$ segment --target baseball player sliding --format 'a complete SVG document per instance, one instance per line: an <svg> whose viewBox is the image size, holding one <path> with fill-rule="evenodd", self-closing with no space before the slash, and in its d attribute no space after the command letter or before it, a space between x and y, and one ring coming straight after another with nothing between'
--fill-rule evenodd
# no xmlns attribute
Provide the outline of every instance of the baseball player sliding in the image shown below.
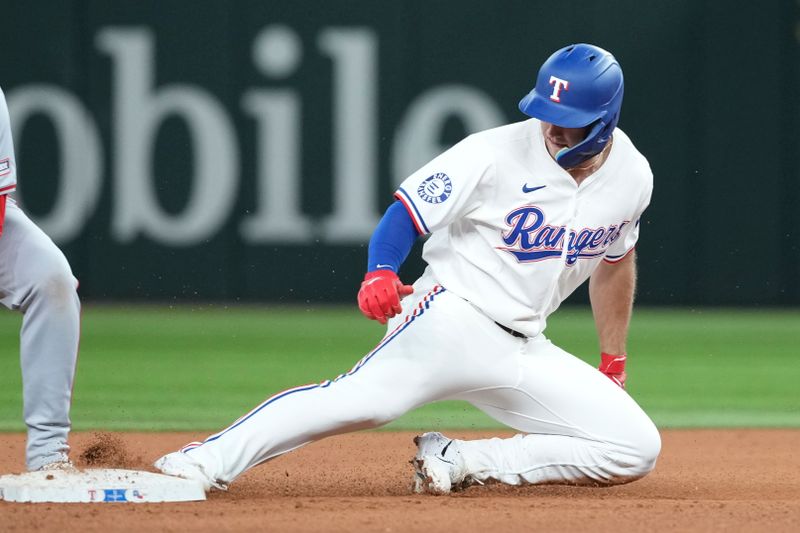
<svg viewBox="0 0 800 533"><path fill-rule="evenodd" d="M16 189L16 166L8 110L4 94L0 89L0 300L5 307L23 312L23 319L20 340L24 406L24 419L28 429L26 460L28 470L70 468L67 439L71 425L69 414L78 349L80 325L80 302L76 291L78 284L65 257L52 241L27 217L8 194Z"/></svg>
<svg viewBox="0 0 800 533"><path fill-rule="evenodd" d="M439 433L426 433L416 438L414 490L439 494L489 480L510 484L620 484L641 478L653 469L661 446L656 426L625 391L626 340L636 280L634 252L641 216L650 201L653 179L648 163L617 126L623 94L623 72L612 54L595 46L580 43L557 51L541 66L535 88L520 102L521 111L533 118L469 136L407 178L395 193L397 200L386 212L370 240L368 270L358 295L359 308L369 318L388 324L387 335L348 372L331 381L294 388L274 395L222 431L159 459L154 465L164 473L201 480L208 487L224 488L249 468L323 437L386 424L412 409L439 399L467 400L497 420L521 432L514 438L466 441L452 440ZM602 355L598 370L552 344L544 335L547 317L587 278ZM413 286L403 284L396 274L418 236L428 234L422 255L429 266Z"/></svg>

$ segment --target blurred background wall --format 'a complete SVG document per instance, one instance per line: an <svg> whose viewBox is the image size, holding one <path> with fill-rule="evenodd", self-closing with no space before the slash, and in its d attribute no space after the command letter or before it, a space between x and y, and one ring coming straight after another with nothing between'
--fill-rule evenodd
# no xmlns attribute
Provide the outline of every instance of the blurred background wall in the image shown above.
<svg viewBox="0 0 800 533"><path fill-rule="evenodd" d="M367 239L399 182L410 172L470 132L524 119L516 103L532 87L539 66L553 50L573 42L591 42L613 51L625 71L626 91L620 124L650 161L657 184L639 244L641 303L672 305L800 305L800 234L798 1L718 2L710 0L636 1L318 0L227 1L127 0L0 0L4 15L0 35L0 83L10 104L19 168L19 201L66 253L79 280L83 300L352 302L365 267ZM402 271L409 281L422 270L416 250Z"/></svg>

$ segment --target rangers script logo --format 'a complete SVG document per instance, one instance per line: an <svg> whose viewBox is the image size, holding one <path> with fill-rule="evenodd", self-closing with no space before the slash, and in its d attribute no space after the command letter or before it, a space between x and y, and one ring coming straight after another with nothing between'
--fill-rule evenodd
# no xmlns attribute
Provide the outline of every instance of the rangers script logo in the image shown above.
<svg viewBox="0 0 800 533"><path fill-rule="evenodd" d="M585 228L578 231L571 230L567 236L565 226L545 225L545 215L538 206L524 206L511 211L505 218L505 222L511 229L503 233L502 239L508 247L497 248L514 255L519 262L534 262L561 257L564 248L565 238L567 242L567 252L565 261L568 266L574 265L578 259L588 259L602 257L610 246L619 238L623 229L631 222L626 220L618 225L596 228Z"/></svg>

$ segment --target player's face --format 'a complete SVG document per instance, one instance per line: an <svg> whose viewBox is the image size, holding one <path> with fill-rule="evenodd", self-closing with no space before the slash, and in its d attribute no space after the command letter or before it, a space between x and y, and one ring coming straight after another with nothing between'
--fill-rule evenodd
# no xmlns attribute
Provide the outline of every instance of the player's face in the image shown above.
<svg viewBox="0 0 800 533"><path fill-rule="evenodd" d="M542 122L541 124L546 146L550 154L554 159L559 150L572 147L584 140L589 131L589 127L579 128L565 128L550 123Z"/></svg>

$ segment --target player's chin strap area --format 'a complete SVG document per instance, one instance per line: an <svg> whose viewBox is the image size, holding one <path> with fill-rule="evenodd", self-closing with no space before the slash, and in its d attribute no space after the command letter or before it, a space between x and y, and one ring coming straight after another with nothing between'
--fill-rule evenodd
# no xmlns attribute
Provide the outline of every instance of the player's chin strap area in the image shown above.
<svg viewBox="0 0 800 533"><path fill-rule="evenodd" d="M592 127L589 133L583 141L570 148L562 148L556 153L555 160L561 167L568 170L573 169L582 163L602 152L610 139L610 135L606 132L601 131L608 125L602 120L598 120Z"/></svg>

